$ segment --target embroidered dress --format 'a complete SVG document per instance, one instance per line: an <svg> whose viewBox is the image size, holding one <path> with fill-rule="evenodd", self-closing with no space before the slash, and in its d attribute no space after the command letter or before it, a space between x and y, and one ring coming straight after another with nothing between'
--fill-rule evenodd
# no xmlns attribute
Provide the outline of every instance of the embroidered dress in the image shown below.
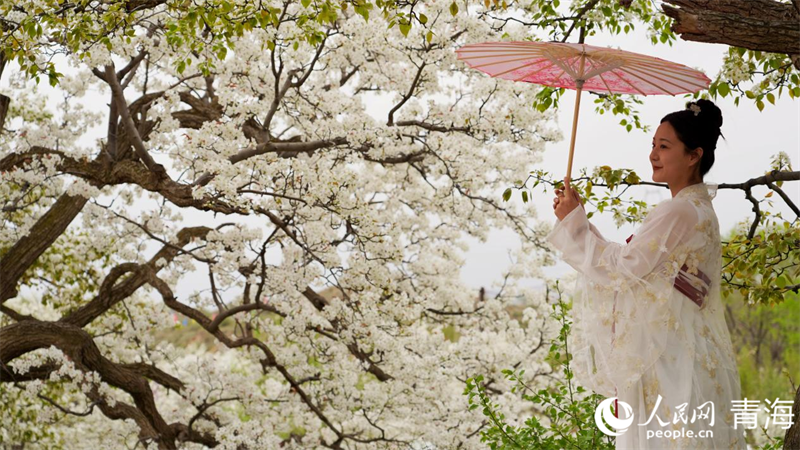
<svg viewBox="0 0 800 450"><path fill-rule="evenodd" d="M568 343L574 358L572 362L577 382L607 397L615 397L633 407L633 421L630 427L616 439L616 449L746 449L743 425L735 429L731 400L741 400L739 375L720 296L721 268L721 245L718 221L711 202L717 186L699 183L682 188L675 197L659 203L647 216L635 234L624 244L609 242L589 221L580 205L555 224L547 239L562 255L564 260L580 273L574 290L572 311L573 325Z"/></svg>

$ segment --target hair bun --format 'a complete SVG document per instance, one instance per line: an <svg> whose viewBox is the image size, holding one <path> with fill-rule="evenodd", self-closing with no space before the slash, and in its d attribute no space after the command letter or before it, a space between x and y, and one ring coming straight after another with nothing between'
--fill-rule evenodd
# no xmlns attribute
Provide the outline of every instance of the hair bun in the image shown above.
<svg viewBox="0 0 800 450"><path fill-rule="evenodd" d="M689 102L692 103L696 103L700 108L700 112L698 116L711 125L720 129L723 123L722 112L712 101L705 99L699 99L695 102Z"/></svg>
<svg viewBox="0 0 800 450"><path fill-rule="evenodd" d="M699 100L686 102L686 109L669 113L661 119L661 123L668 122L674 130L678 138L685 148L686 153L702 147L703 151L699 167L699 174L701 178L709 171L715 160L715 151L719 137L724 137L721 131L723 121L721 109L711 101L706 99L697 99Z"/></svg>

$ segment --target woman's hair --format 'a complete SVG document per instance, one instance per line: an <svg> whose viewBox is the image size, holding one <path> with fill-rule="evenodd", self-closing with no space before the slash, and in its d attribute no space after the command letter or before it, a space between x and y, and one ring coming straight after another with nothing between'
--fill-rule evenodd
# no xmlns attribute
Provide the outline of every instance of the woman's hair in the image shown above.
<svg viewBox="0 0 800 450"><path fill-rule="evenodd" d="M668 114L661 119L661 123L666 121L671 124L681 142L685 145L687 153L699 147L703 147L703 153L700 163L700 175L701 179L709 170L716 160L714 154L719 136L722 136L721 129L723 121L721 110L710 100L700 99L695 102L686 102L686 109Z"/></svg>

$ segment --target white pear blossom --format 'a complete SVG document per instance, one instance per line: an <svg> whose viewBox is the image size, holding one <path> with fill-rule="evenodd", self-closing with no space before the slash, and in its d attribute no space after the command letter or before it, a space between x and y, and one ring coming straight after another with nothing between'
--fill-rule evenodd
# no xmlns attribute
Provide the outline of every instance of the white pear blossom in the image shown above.
<svg viewBox="0 0 800 450"><path fill-rule="evenodd" d="M541 114L530 106L539 87L489 78L456 59L455 49L467 43L501 39L501 33L473 14L451 15L446 1L418 5L431 20L432 40L426 41L427 28L415 25L406 37L377 18L367 21L350 10L341 13L335 27L314 23L326 36L323 52L305 42L293 50L291 37L304 34L295 20L284 20L278 29L245 31L208 78L196 71L196 62L179 75L174 63L185 56L160 32L150 37L140 25L130 41L113 35L111 52L99 44L83 60L71 55L58 61L68 73L54 92L39 90L16 77L8 135L0 144L0 157L50 148L53 156L3 174L0 194L5 206L13 203L22 185L41 186L41 199L19 211L4 212L0 248L9 248L26 234L63 193L86 201L65 232L45 251L25 282L36 295L17 297L3 304L40 321L57 322L104 298L112 304L79 328L85 348L97 350L106 363L141 381L136 390L112 384L103 364L94 367L66 344L29 352L8 363L20 375L50 362L57 366L46 379L2 385L3 442L16 443L32 432L41 439L29 448L50 448L80 441L77 448L159 447L136 417L111 421L107 408L139 408L143 398L152 399L162 422L192 427L175 445L184 449L219 448L319 448L341 439L350 448L480 448L481 414L467 409L463 380L481 373L500 390L510 387L500 371L509 367L550 372L542 352L529 353L555 334L543 293L521 286L520 280L543 276L540 267L553 262L540 243L547 230L535 222L534 211L501 201L501 192L540 163L545 144L563 138L551 110ZM507 275L482 296L460 280L466 234L485 241L490 228L515 229L522 244ZM142 50L148 53L123 91L147 153L167 170L168 179L158 179L143 162L123 121L108 135L110 88L91 71L113 61L118 71ZM518 396L507 394L496 398L510 417L528 414ZM507 30L511 39L525 39L527 30L512 24ZM11 420L15 413L39 415L44 422ZM63 407L83 415L67 414L36 396L44 394ZM287 15L294 18L303 8L300 2L288 2ZM525 304L522 317L511 318L510 305ZM265 44L268 40L279 43L274 56ZM110 137L117 139L114 157L108 151ZM121 298L101 296L129 289ZM533 386L550 382L538 376Z"/></svg>

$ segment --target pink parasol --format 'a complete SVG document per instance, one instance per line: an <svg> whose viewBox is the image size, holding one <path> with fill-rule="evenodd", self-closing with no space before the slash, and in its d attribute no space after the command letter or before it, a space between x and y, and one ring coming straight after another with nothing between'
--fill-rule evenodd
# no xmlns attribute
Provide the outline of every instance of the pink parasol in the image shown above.
<svg viewBox="0 0 800 450"><path fill-rule="evenodd" d="M707 88L711 80L702 72L683 65L646 55L615 49L584 44L553 42L516 42L489 42L465 45L457 50L458 58L464 61L472 68L477 69L492 76L514 81L521 81L577 90L567 172L566 177L570 179L582 89L612 94L676 95L696 92Z"/></svg>

